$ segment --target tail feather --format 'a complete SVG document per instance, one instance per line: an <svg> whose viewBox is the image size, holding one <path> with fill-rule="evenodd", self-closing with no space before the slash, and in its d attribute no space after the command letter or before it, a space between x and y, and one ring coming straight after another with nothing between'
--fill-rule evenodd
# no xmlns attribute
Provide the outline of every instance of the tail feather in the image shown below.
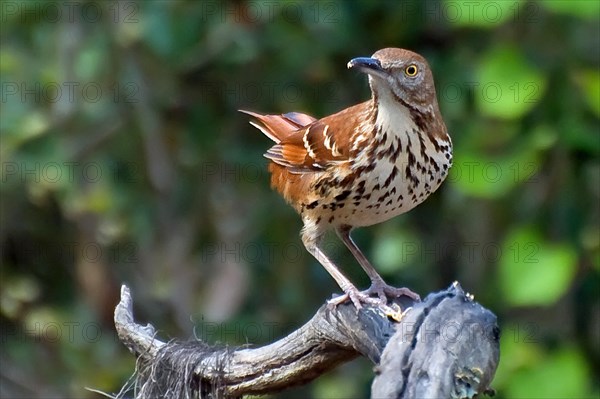
<svg viewBox="0 0 600 399"><path fill-rule="evenodd" d="M253 117L257 120L249 123L258 129L269 138L277 144L301 128L315 121L316 119L308 115L300 113L294 112L278 115L264 115L245 110L240 110L240 111Z"/></svg>

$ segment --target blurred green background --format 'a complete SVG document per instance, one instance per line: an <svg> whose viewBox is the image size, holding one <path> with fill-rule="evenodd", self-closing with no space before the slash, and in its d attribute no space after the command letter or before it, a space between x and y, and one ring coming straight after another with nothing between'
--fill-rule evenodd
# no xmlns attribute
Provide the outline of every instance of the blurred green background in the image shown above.
<svg viewBox="0 0 600 399"><path fill-rule="evenodd" d="M600 152L599 3L595 1L339 1L309 2L237 1L1 2L1 186L0 391L1 397L99 397L84 387L116 393L134 370L134 358L116 339L111 318L121 282L131 286L139 322L153 322L165 339L199 337L211 343L265 344L302 325L338 287L300 245L300 219L270 187L263 153L270 144L237 109L276 113L300 111L321 117L369 98L366 77L345 68L348 60L389 46L409 48L426 56L434 72L440 106L455 143L455 166L443 187L416 210L380 225L356 231L356 239L389 283L410 287L423 295L444 288L455 280L498 315L502 330L500 366L493 385L499 398L582 398L599 396L600 354ZM373 367L361 358L307 385L279 395L288 398L355 398L368 396ZM361 288L369 282L349 253L331 236L326 248Z"/></svg>

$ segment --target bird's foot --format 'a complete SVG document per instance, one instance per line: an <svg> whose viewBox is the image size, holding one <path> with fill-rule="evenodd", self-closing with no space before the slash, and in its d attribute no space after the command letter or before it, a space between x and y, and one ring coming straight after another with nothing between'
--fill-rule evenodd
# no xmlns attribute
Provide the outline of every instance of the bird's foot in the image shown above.
<svg viewBox="0 0 600 399"><path fill-rule="evenodd" d="M361 309L363 304L380 305L381 303L379 299L370 296L370 294L365 291L359 291L356 287L352 286L351 288L346 289L344 294L341 295L328 300L328 307L333 308L349 300L353 303L357 310L357 311Z"/></svg>
<svg viewBox="0 0 600 399"><path fill-rule="evenodd" d="M408 288L402 287L394 287L387 284L382 280L378 281L374 281L370 288L362 292L369 296L375 294L376 294L383 304L387 304L388 298L396 298L402 296L406 296L412 299L416 302L420 302L421 300L419 295Z"/></svg>
<svg viewBox="0 0 600 399"><path fill-rule="evenodd" d="M364 291L360 291L353 286L345 290L345 293L327 301L329 307L333 308L349 300L353 303L357 310L361 309L363 304L373 305L381 307L390 312L396 313L396 309L388 307L388 298L396 298L404 295L412 299L416 302L420 302L420 296L416 293L409 289L404 287L400 288L391 286L382 281L372 283L371 287ZM407 309L400 313L401 317Z"/></svg>

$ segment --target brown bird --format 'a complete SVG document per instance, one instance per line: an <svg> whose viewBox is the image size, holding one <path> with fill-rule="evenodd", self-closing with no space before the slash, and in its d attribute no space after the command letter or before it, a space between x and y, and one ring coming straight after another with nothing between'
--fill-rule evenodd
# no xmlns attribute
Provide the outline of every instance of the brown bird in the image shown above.
<svg viewBox="0 0 600 399"><path fill-rule="evenodd" d="M377 224L408 211L422 202L438 188L447 175L452 163L452 144L438 106L432 73L426 60L418 54L404 49L386 48L374 53L372 57L353 58L346 67L367 73L372 95L372 99L318 120L308 115L294 112L278 115L264 115L242 110L257 120L250 123L260 130L275 143L264 156L270 160L271 184L300 215L304 225L301 235L304 246L318 260L337 282L345 294L330 300L330 304L336 305L350 299L359 310L361 303L387 303L387 296L407 295L418 301L419 296L407 288L397 288L387 285L351 238L350 233L353 228ZM342 273L320 248L321 239L328 229L333 229L355 257L371 280L371 287L365 291L359 291Z"/></svg>

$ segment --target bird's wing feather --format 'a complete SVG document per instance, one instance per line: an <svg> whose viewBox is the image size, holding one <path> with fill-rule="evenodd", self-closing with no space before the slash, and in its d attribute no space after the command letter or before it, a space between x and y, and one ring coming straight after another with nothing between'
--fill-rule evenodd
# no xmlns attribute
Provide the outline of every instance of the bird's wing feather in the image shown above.
<svg viewBox="0 0 600 399"><path fill-rule="evenodd" d="M265 155L274 162L286 167L291 171L297 173L316 171L322 170L334 163L346 160L348 154L343 152L338 143L342 138L338 130L331 129L330 125L326 123L322 120L318 120L297 131L292 133L279 143L270 148Z"/></svg>
<svg viewBox="0 0 600 399"><path fill-rule="evenodd" d="M258 122L251 121L250 123L265 134L269 138L276 143L278 143L292 133L305 126L315 121L316 119L308 115L296 112L291 112L286 114L276 115L265 115L245 110L239 110L242 112L255 118Z"/></svg>
<svg viewBox="0 0 600 399"><path fill-rule="evenodd" d="M369 103L362 103L317 121L309 115L298 113L290 113L282 115L262 115L245 111L242 111L256 118L261 124L250 122L277 143L265 153L265 157L295 173L304 173L321 171L332 165L349 160L350 144L357 127L364 118L369 116Z"/></svg>

